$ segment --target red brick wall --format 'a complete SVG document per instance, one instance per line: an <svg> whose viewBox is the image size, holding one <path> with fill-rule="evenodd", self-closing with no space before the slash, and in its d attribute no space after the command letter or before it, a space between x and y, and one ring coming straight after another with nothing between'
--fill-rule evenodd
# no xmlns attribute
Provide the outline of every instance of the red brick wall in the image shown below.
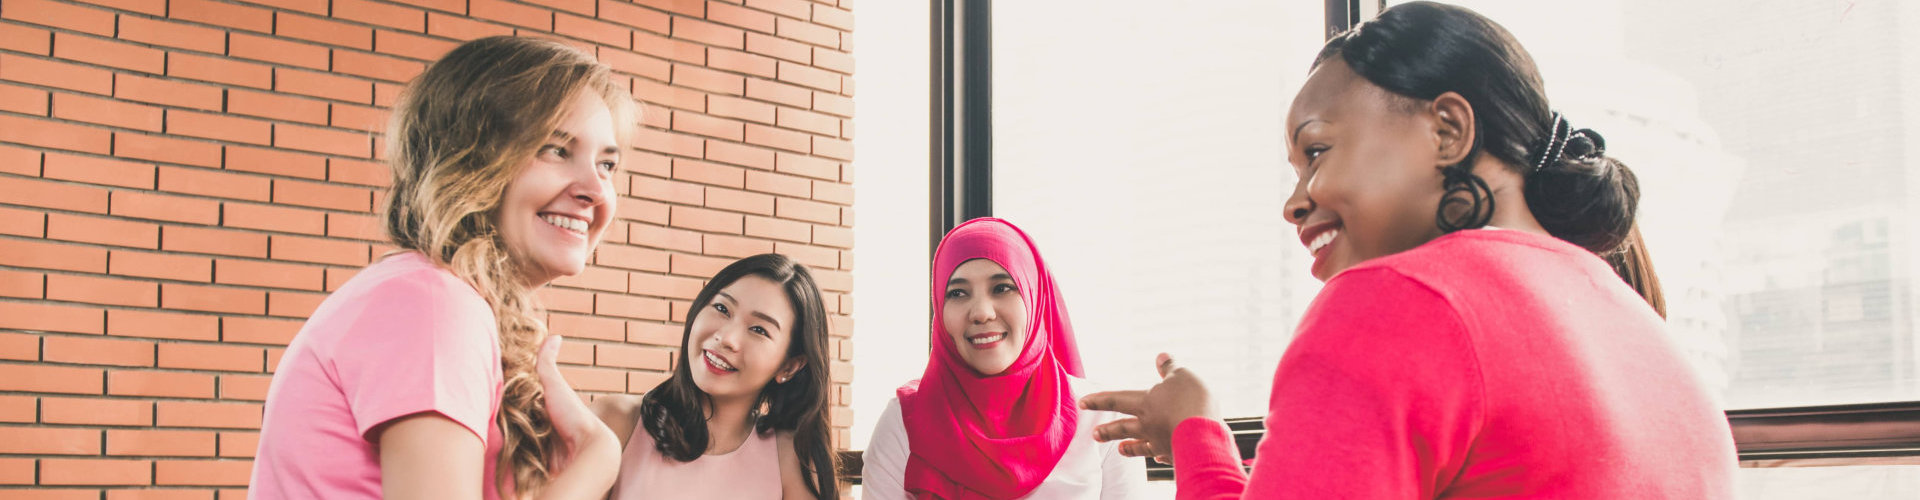
<svg viewBox="0 0 1920 500"><path fill-rule="evenodd" d="M496 33L554 36L591 50L621 73L647 107L639 148L620 180L619 218L588 272L544 290L552 329L574 339L563 355L569 379L583 391L642 393L665 377L689 302L704 278L735 257L773 250L815 267L833 314L837 440L847 440L851 342L852 121L851 1L567 0L258 0L243 2L212 0L5 0L0 5L0 498L241 498L248 477L265 390L282 349L323 296L385 250L375 213L388 173L377 157L386 113L402 83L460 41Z"/></svg>

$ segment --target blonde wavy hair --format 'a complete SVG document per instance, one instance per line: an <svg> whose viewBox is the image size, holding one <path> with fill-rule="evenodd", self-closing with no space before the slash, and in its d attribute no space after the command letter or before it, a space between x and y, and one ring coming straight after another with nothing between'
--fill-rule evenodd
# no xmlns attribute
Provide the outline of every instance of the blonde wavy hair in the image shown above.
<svg viewBox="0 0 1920 500"><path fill-rule="evenodd" d="M394 107L386 138L387 156L393 177L385 214L386 233L402 251L416 251L469 282L490 304L497 322L505 390L497 420L505 437L494 483L506 497L508 481L522 493L538 492L550 480L554 434L544 406L542 387L534 368L537 351L547 332L533 290L541 284L528 284L521 278L524 265L500 237L497 215L505 190L549 137L580 92L594 92L606 102L615 120L617 139L622 150L630 147L638 110L625 87L615 82L610 68L583 51L550 40L498 36L473 40L455 48L408 84Z"/></svg>

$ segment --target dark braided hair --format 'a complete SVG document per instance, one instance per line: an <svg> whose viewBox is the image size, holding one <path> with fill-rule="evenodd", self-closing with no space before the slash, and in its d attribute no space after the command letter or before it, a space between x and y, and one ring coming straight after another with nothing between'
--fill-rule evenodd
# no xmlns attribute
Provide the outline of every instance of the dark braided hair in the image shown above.
<svg viewBox="0 0 1920 500"><path fill-rule="evenodd" d="M1466 8L1421 1L1398 5L1328 41L1314 62L1315 67L1336 56L1367 81L1402 99L1430 101L1450 91L1463 97L1475 113L1473 143L1461 162L1441 167L1444 194L1435 214L1436 225L1445 232L1484 227L1491 219L1495 206L1488 184L1471 170L1481 153L1491 155L1524 176L1526 205L1549 234L1597 253L1606 254L1619 248L1632 228L1639 194L1636 178L1624 164L1605 156L1604 140L1593 130L1572 130L1548 105L1541 79L1531 57L1503 27Z"/></svg>

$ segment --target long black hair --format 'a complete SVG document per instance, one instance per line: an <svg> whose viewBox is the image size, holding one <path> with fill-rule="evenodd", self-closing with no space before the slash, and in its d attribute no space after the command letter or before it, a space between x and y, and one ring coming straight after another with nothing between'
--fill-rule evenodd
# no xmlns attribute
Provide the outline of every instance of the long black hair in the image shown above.
<svg viewBox="0 0 1920 500"><path fill-rule="evenodd" d="M1314 63L1314 67L1336 56L1367 81L1400 97L1429 101L1449 91L1462 96L1472 108L1476 130L1471 148L1462 162L1442 168L1444 195L1435 217L1438 227L1446 232L1486 226L1493 212L1493 200L1486 182L1472 172L1472 164L1480 154L1490 154L1525 176L1524 196L1529 210L1551 235L1605 256L1620 248L1634 226L1639 190L1636 177L1624 164L1604 155L1604 140L1592 130L1565 131L1565 122L1549 108L1542 81L1531 57L1503 27L1469 9L1423 1L1396 5L1374 18L1328 40Z"/></svg>
<svg viewBox="0 0 1920 500"><path fill-rule="evenodd" d="M690 368L692 317L707 307L720 290L747 276L759 276L782 286L796 315L786 357L803 356L806 364L787 381L765 386L753 408L767 410L756 419L755 432L763 434L781 430L793 432L793 446L800 459L802 474L815 497L824 500L838 498L836 457L831 448L827 415L829 389L828 326L821 294L807 268L780 254L759 254L736 261L719 271L700 291L690 306L677 363L670 378L645 395L640 408L641 422L660 453L682 463L698 459L709 446L706 411L712 399L694 384Z"/></svg>

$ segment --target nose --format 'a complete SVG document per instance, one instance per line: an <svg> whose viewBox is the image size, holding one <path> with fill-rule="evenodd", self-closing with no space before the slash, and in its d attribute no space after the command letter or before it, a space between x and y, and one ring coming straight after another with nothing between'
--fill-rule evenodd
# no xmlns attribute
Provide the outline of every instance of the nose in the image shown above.
<svg viewBox="0 0 1920 500"><path fill-rule="evenodd" d="M975 299L970 303L968 311L968 318L974 324L983 324L997 319L997 314L994 310L992 302L988 300Z"/></svg>
<svg viewBox="0 0 1920 500"><path fill-rule="evenodd" d="M604 178L597 159L589 155L581 155L566 169L571 175L571 182L568 188L568 195L588 206L597 206L607 201L610 197L611 183L609 179Z"/></svg>
<svg viewBox="0 0 1920 500"><path fill-rule="evenodd" d="M731 328L722 328L714 334L719 348L731 352L739 352L739 332Z"/></svg>
<svg viewBox="0 0 1920 500"><path fill-rule="evenodd" d="M1293 191L1284 206L1285 218L1291 223L1297 226L1301 226L1316 207L1308 192L1313 177L1311 173L1305 174L1297 181Z"/></svg>

